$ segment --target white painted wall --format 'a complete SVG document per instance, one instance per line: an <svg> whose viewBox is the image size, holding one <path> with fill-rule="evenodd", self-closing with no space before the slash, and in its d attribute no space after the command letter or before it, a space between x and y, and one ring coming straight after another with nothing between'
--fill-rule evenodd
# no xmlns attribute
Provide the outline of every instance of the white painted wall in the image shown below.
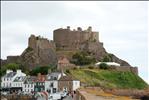
<svg viewBox="0 0 149 100"><path fill-rule="evenodd" d="M26 93L32 93L30 92L34 91L34 83L32 84L23 84L22 91Z"/></svg>
<svg viewBox="0 0 149 100"><path fill-rule="evenodd" d="M79 88L80 88L80 81L76 80L73 80L73 91L74 91Z"/></svg>
<svg viewBox="0 0 149 100"><path fill-rule="evenodd" d="M14 84L13 82L16 77L21 76L26 76L26 74L22 72L20 71L22 70L17 70L16 76L15 74L14 76L10 78L11 77L1 77L2 82L1 83L1 87L4 88L9 88L15 85ZM12 70L8 70L7 69L6 74L12 72ZM18 82L18 84L19 84L19 83Z"/></svg>
<svg viewBox="0 0 149 100"><path fill-rule="evenodd" d="M56 91L58 91L58 81L56 80L48 80L50 81L45 81L45 91L49 90L50 88L51 92L53 92L53 88L56 88ZM53 87L51 87L51 83L53 83Z"/></svg>

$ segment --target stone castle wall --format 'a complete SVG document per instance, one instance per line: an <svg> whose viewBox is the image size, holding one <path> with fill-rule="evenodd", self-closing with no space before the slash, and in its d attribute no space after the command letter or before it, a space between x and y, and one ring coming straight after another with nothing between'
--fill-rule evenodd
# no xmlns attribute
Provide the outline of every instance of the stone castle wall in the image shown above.
<svg viewBox="0 0 149 100"><path fill-rule="evenodd" d="M115 70L118 71L124 71L122 72L128 71L132 72L138 75L138 68L137 67L125 66L110 66L110 68Z"/></svg>
<svg viewBox="0 0 149 100"><path fill-rule="evenodd" d="M99 41L98 36L99 33L97 32L93 32L90 26L88 29L88 30L81 31L83 30L79 27L78 26L78 30L73 30L73 31L69 29L69 27L66 28L68 29L62 29L62 28L55 30L54 31L54 42L56 43L56 47L58 48L67 49L73 50L74 49L80 49L81 44L82 44L87 41Z"/></svg>
<svg viewBox="0 0 149 100"><path fill-rule="evenodd" d="M7 63L15 63L19 62L20 58L20 56L7 56Z"/></svg>
<svg viewBox="0 0 149 100"><path fill-rule="evenodd" d="M42 49L42 48L46 49L51 48L55 49L55 43L53 41L49 41L48 39L40 37L41 36L37 36L37 37L33 35L31 35L28 42L28 46L33 49L38 49L38 48Z"/></svg>

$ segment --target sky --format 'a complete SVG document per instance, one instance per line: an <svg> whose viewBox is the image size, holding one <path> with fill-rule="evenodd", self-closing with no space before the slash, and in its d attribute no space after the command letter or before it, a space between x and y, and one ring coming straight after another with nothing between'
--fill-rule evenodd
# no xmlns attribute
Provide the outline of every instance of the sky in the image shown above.
<svg viewBox="0 0 149 100"><path fill-rule="evenodd" d="M148 34L149 30L148 28L149 6L147 1L20 1L22 2L16 1L1 1L1 58L5 60L8 55L20 55L25 49L28 45L28 37L32 34L39 35L47 38L52 41L53 37L53 30L60 28L65 28L70 25L71 29L75 29L78 27L82 27L85 31L90 25L94 31L99 31L99 40L104 43L104 46L108 52L114 54L120 58L126 61L133 66L137 66L139 70L139 74L145 81L149 83L149 72L148 55L149 57L148 50Z"/></svg>

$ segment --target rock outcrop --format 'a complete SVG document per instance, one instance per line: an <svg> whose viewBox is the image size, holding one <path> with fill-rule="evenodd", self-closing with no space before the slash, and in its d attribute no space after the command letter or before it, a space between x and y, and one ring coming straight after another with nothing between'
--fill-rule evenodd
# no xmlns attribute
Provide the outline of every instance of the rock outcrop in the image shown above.
<svg viewBox="0 0 149 100"><path fill-rule="evenodd" d="M36 37L33 35L31 35L29 39L29 44L27 49L25 49L25 50L21 55L21 60L24 65L28 66L32 66L31 68L38 66L46 66L52 64L52 65L57 63L57 59L55 51L55 46L53 42L48 40L49 39L41 38L40 36Z"/></svg>
<svg viewBox="0 0 149 100"><path fill-rule="evenodd" d="M20 56L9 56L8 55L7 60L1 60L2 65L3 64L12 63L12 62L16 63L20 63L29 68L30 69L32 69L37 66L44 66L52 64L53 65L57 65L57 60L61 55L64 56L65 56L70 60L73 53L73 52L82 51L86 51L90 53L90 55L94 57L98 61L102 60L104 56L108 55L109 54L105 49L102 42L99 41L99 32L92 31L92 29L90 26L87 30L83 30L79 27L77 31L75 30L70 30L70 27L67 27L67 29L62 29L62 28L55 30L54 31L54 39L53 41L49 41L48 39L37 36L31 35L29 38L28 42L28 46ZM113 62L117 62L118 63L122 66L132 66L125 61L121 59L120 59L113 54L112 53L111 59ZM69 51L70 52L65 52L65 51Z"/></svg>

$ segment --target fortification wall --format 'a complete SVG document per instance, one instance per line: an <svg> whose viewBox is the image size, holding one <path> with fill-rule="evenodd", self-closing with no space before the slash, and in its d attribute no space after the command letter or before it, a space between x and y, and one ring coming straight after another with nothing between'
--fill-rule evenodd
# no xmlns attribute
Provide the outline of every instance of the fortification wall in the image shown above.
<svg viewBox="0 0 149 100"><path fill-rule="evenodd" d="M7 56L7 63L17 63L19 61L20 57L21 56Z"/></svg>
<svg viewBox="0 0 149 100"><path fill-rule="evenodd" d="M55 49L56 47L55 48L55 43L53 41L49 41L48 39L40 37L41 36L37 36L37 37L33 35L31 35L28 42L28 46L33 49L35 49L35 50L40 48L41 49L46 49L51 48Z"/></svg>
<svg viewBox="0 0 149 100"><path fill-rule="evenodd" d="M129 71L134 73L138 75L138 68L136 67L124 66L110 66L110 68L115 70L118 71Z"/></svg>
<svg viewBox="0 0 149 100"><path fill-rule="evenodd" d="M97 32L93 32L90 30L87 31L87 30L82 31L81 27L80 29L79 27L77 31L75 30L71 31L69 28L65 29L59 28L61 29L54 30L54 42L56 43L56 47L58 48L69 49L71 50L76 49L80 49L80 47L84 42L89 41L99 41L98 36L99 33Z"/></svg>

